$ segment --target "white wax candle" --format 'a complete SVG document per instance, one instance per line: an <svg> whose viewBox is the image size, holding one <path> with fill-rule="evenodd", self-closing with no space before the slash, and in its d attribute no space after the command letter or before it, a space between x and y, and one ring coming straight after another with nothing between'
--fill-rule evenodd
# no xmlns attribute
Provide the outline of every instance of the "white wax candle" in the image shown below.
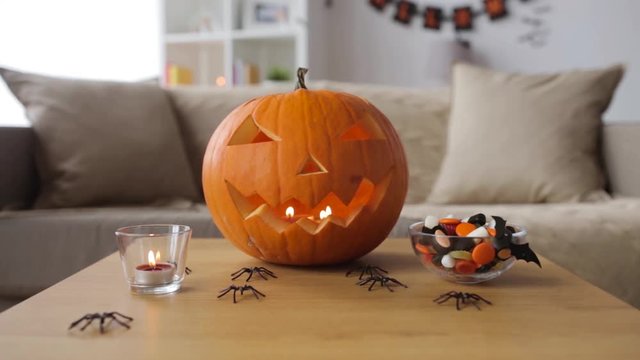
<svg viewBox="0 0 640 360"><path fill-rule="evenodd" d="M176 271L176 267L172 264L164 263L158 263L154 265L145 264L137 266L135 272L135 283L142 285L159 285L169 283L171 282Z"/></svg>

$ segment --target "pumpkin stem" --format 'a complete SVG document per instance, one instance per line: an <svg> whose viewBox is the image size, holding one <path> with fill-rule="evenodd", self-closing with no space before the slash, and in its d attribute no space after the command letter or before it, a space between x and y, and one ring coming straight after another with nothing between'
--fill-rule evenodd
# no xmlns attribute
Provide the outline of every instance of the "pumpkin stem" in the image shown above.
<svg viewBox="0 0 640 360"><path fill-rule="evenodd" d="M298 80L295 89L307 89L304 77L308 71L308 69L307 68L299 67L297 71L297 76Z"/></svg>

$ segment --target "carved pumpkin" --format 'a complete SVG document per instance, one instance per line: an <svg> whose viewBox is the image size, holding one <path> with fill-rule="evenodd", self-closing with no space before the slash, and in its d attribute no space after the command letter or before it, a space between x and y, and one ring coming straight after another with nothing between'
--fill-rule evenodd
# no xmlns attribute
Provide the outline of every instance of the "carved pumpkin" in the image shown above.
<svg viewBox="0 0 640 360"><path fill-rule="evenodd" d="M291 93L266 96L248 101L231 112L216 130L208 145L203 166L203 186L207 205L217 225L226 238L247 254L266 261L280 264L313 265L338 263L357 258L371 251L385 239L399 216L407 190L407 166L401 143L388 119L377 109L365 100L352 95L323 90L307 90L304 84L305 69L299 69L297 89Z"/></svg>

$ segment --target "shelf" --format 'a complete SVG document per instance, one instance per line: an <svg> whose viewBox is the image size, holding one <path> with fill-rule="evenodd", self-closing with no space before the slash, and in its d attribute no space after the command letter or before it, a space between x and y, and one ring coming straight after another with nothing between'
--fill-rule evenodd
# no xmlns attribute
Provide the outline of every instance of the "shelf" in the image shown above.
<svg viewBox="0 0 640 360"><path fill-rule="evenodd" d="M267 1L249 0L162 0L162 33L161 37L162 49L161 73L166 83L170 73L166 70L168 65L190 70L192 76L193 84L201 86L219 86L226 81L226 87L232 87L234 79L234 69L240 62L257 66L259 80L264 80L269 70L275 68L295 69L301 66L308 66L308 45L309 37L306 20L310 13L308 6L309 0L271 0ZM280 13L274 15L274 7L286 6L287 12L286 20ZM271 10L267 9L259 13L258 5L271 4ZM324 8L319 0L313 5L319 10Z"/></svg>
<svg viewBox="0 0 640 360"><path fill-rule="evenodd" d="M224 32L195 32L193 33L176 33L166 34L165 40L167 44L183 44L204 43L208 43L223 42L226 36Z"/></svg>
<svg viewBox="0 0 640 360"><path fill-rule="evenodd" d="M236 40L270 39L291 38L295 37L297 33L295 29L290 27L283 28L264 28L236 30L233 31L231 37Z"/></svg>

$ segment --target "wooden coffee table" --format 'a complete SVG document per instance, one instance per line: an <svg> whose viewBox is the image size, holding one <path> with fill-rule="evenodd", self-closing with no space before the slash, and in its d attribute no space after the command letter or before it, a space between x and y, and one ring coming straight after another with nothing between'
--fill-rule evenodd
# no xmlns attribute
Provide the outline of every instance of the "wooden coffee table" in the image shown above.
<svg viewBox="0 0 640 360"><path fill-rule="evenodd" d="M225 241L197 239L190 244L188 262L194 273L186 278L182 292L161 296L139 296L130 294L124 280L118 254L112 255L18 305L0 314L0 359L285 359L392 358L453 359L640 359L640 315L637 310L543 258L543 270L526 263L518 263L502 277L483 285L463 286L446 282L427 272L412 254L408 239L389 239L361 261L385 267L392 276L409 285L409 289L399 288L393 293L381 287L371 291L355 285L357 278L345 278L347 267L301 268L267 265L280 278L267 281L256 279L250 283L268 296L260 301L246 294L234 305L230 296L217 300L217 292L231 284L229 274L243 266L261 266L265 264L244 255ZM83 332L66 330L70 322L87 313L116 310L134 317L130 331L113 326L102 336L93 325ZM477 293L495 303L478 311L472 305L456 312L454 301L439 306L431 301L437 295L454 289Z"/></svg>

